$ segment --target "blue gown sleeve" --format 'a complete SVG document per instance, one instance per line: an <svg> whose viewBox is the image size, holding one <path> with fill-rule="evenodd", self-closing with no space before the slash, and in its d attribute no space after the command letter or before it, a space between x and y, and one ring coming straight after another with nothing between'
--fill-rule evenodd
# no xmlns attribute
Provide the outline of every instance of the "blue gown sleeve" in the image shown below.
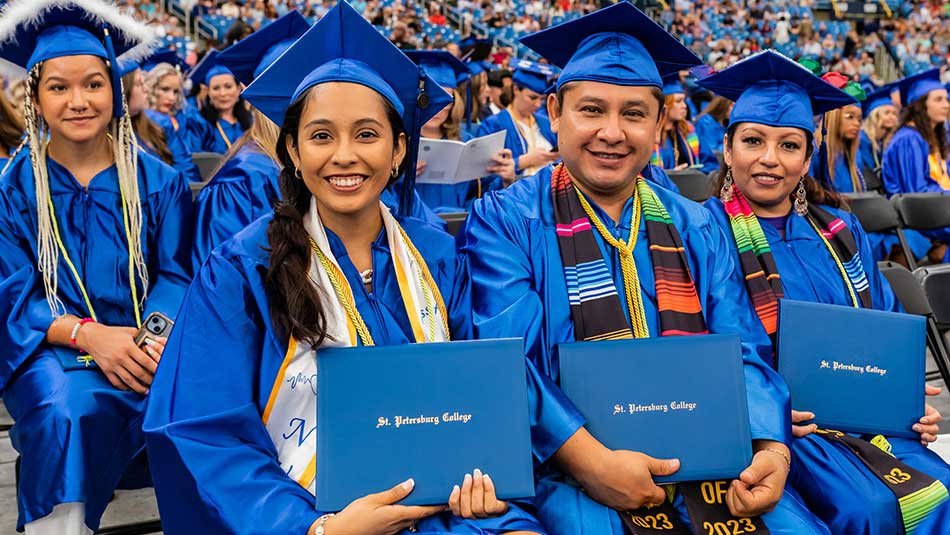
<svg viewBox="0 0 950 535"><path fill-rule="evenodd" d="M145 304L145 315L157 310L174 319L192 277L191 258L193 227L193 210L191 193L186 181L176 171L174 179L166 181L165 186L157 192L150 194L149 203L150 207L147 231L151 253L149 270L151 275L149 294ZM147 164L143 161L139 172L159 173L168 171L153 167L165 165L155 161Z"/></svg>
<svg viewBox="0 0 950 535"><path fill-rule="evenodd" d="M541 359L544 343L541 330L544 319L544 307L541 297L533 286L529 247L524 238L524 229L510 219L503 207L498 204L493 194L476 202L459 237L460 246L471 266L474 335L479 339L513 337L524 338L525 347L529 396L529 411L533 452L540 462L547 461L586 421L573 404L548 375L539 371L535 359Z"/></svg>
<svg viewBox="0 0 950 535"><path fill-rule="evenodd" d="M642 173L644 178L676 193L680 193L678 186L670 178L663 168L652 164L648 164Z"/></svg>
<svg viewBox="0 0 950 535"><path fill-rule="evenodd" d="M745 287L741 271L735 264L735 244L728 239L719 225L711 224L706 241L708 249L705 258L705 272L711 274L708 293L704 308L709 331L713 333L737 333L742 341L743 366L749 407L751 438L777 441L789 444L791 440L790 395L785 383L769 363L772 359L771 344L756 314Z"/></svg>
<svg viewBox="0 0 950 535"><path fill-rule="evenodd" d="M931 178L928 160L929 154L927 143L918 136L896 136L885 150L883 165L883 179L888 194L924 192L947 193Z"/></svg>
<svg viewBox="0 0 950 535"><path fill-rule="evenodd" d="M200 271L185 300L150 391L144 424L151 468L164 528L168 533L229 533L241 535L276 533L304 535L320 514L314 508L314 497L286 475L277 461L277 454L257 407L261 396L269 395L258 390L265 344L273 343L242 271L230 261L215 254ZM226 373L215 372L225 363Z"/></svg>
<svg viewBox="0 0 950 535"><path fill-rule="evenodd" d="M0 393L4 390L7 383L18 367L44 344L47 331L54 318L45 296L41 274L29 254L32 246L25 238L28 224L19 211L27 206L27 200L17 193L0 189L0 315L3 319L0 329L0 344L4 349L0 364Z"/></svg>

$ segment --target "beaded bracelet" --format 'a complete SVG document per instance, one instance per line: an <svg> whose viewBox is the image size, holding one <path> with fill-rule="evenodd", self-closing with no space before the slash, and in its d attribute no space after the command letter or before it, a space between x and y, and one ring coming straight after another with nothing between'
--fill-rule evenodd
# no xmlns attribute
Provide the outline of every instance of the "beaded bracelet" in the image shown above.
<svg viewBox="0 0 950 535"><path fill-rule="evenodd" d="M317 521L316 527L313 535L324 535L325 531L325 524L329 519L335 515L332 513L326 514L320 517Z"/></svg>
<svg viewBox="0 0 950 535"><path fill-rule="evenodd" d="M77 339L78 333L81 327L87 323L95 322L95 320L87 317L80 320L75 324L73 328L71 333L69 342L71 347L77 348Z"/></svg>

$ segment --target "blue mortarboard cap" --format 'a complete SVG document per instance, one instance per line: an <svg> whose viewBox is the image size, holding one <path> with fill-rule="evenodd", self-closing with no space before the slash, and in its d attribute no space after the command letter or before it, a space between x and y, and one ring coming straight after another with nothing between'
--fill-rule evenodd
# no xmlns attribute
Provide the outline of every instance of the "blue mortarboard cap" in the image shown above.
<svg viewBox="0 0 950 535"><path fill-rule="evenodd" d="M685 89L680 80L678 71L663 77L664 84L662 90L664 95L667 96L677 94L684 94L686 93Z"/></svg>
<svg viewBox="0 0 950 535"><path fill-rule="evenodd" d="M162 48L140 62L140 68L145 71L149 71L161 63L166 63L176 67L183 72L187 67L187 65L178 53L178 52L169 48Z"/></svg>
<svg viewBox="0 0 950 535"><path fill-rule="evenodd" d="M470 71L466 65L450 53L442 50L409 50L404 53L418 65L423 67L427 75L433 79L442 87L455 88L464 82L470 76Z"/></svg>
<svg viewBox="0 0 950 535"><path fill-rule="evenodd" d="M270 24L227 48L217 58L217 62L228 68L238 81L247 85L274 61L298 38L310 28L308 21L297 11L291 11Z"/></svg>
<svg viewBox="0 0 950 535"><path fill-rule="evenodd" d="M476 75L485 72L491 72L493 69L493 64L487 61L481 60L473 61L466 62L467 67L472 75Z"/></svg>
<svg viewBox="0 0 950 535"><path fill-rule="evenodd" d="M557 84L558 89L567 83L574 81L595 81L618 85L663 87L661 76L701 64L701 60L673 36L629 2L619 2L609 7L522 38L521 42L563 70Z"/></svg>
<svg viewBox="0 0 950 535"><path fill-rule="evenodd" d="M795 127L811 132L815 129L813 116L857 102L855 98L818 77L801 65L772 50L766 50L741 61L718 73L713 74L698 81L700 86L735 102L730 118L729 126L743 122L748 122L783 127Z"/></svg>
<svg viewBox="0 0 950 535"><path fill-rule="evenodd" d="M510 67L513 71L512 82L516 86L529 89L540 94L545 94L549 84L548 80L556 74L555 70L551 65L534 62L527 60L520 60L511 64Z"/></svg>
<svg viewBox="0 0 950 535"><path fill-rule="evenodd" d="M943 85L940 81L940 68L934 68L902 79L898 83L902 105L907 106L920 98L925 96L934 90L945 89Z"/></svg>
<svg viewBox="0 0 950 535"><path fill-rule="evenodd" d="M110 66L114 98L113 115L117 117L122 115L121 69L116 57L124 53L130 62L150 54L153 34L145 25L121 13L113 6L97 0L20 0L6 5L0 14L0 58L6 62L6 70L23 75L40 62L60 57L83 55L91 55L105 59Z"/></svg>
<svg viewBox="0 0 950 535"><path fill-rule="evenodd" d="M420 127L452 101L452 97L418 66L383 36L346 2L339 2L246 88L243 94L248 101L278 125L283 124L285 110L310 88L321 83L334 82L348 82L362 85L374 90L387 99L400 114L409 138L408 159L400 208L404 211L410 209Z"/></svg>
<svg viewBox="0 0 950 535"><path fill-rule="evenodd" d="M889 105L893 106L894 104L891 95L895 88L895 84L888 84L877 89L872 92L868 93L867 97L862 103L862 110L864 117L868 117L872 111L880 107Z"/></svg>
<svg viewBox="0 0 950 535"><path fill-rule="evenodd" d="M187 76L193 83L200 83L208 85L212 77L223 74L234 75L224 66L219 64L218 58L222 52L212 49L195 66Z"/></svg>

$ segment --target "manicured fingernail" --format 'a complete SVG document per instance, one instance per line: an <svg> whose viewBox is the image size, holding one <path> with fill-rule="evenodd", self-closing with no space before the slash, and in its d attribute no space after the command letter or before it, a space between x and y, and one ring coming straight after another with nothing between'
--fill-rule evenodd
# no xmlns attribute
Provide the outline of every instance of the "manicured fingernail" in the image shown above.
<svg viewBox="0 0 950 535"><path fill-rule="evenodd" d="M472 480L472 475L470 474L466 474L464 478L464 483L470 483Z"/></svg>
<svg viewBox="0 0 950 535"><path fill-rule="evenodd" d="M492 481L489 475L488 474L484 474L483 476L483 480L488 483L492 483Z"/></svg>
<svg viewBox="0 0 950 535"><path fill-rule="evenodd" d="M409 490L410 489L414 486L414 480L411 478L403 482L402 485L403 489Z"/></svg>
<svg viewBox="0 0 950 535"><path fill-rule="evenodd" d="M480 469L476 468L473 472L473 476L476 478L478 478L482 476L482 471L481 473Z"/></svg>
<svg viewBox="0 0 950 535"><path fill-rule="evenodd" d="M454 485L452 492L452 494L456 494L460 492L460 488L458 485Z"/></svg>
<svg viewBox="0 0 950 535"><path fill-rule="evenodd" d="M153 340L149 338L145 338L145 341L146 345L150 346L157 345Z"/></svg>
<svg viewBox="0 0 950 535"><path fill-rule="evenodd" d="M919 432L921 431L921 427L919 424L915 424L913 427L913 429L915 432Z"/></svg>

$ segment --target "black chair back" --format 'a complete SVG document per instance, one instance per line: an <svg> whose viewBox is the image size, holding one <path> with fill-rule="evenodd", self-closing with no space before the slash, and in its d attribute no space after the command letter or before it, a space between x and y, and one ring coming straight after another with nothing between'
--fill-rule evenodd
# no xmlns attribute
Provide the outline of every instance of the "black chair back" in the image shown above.
<svg viewBox="0 0 950 535"><path fill-rule="evenodd" d="M863 175L865 181L865 185L868 191L884 193L884 186L880 167L877 169L864 168Z"/></svg>
<svg viewBox="0 0 950 535"><path fill-rule="evenodd" d="M886 197L875 192L846 193L843 196L847 201L852 212L858 219L863 229L867 232L891 232L899 226L899 219L895 208Z"/></svg>
<svg viewBox="0 0 950 535"><path fill-rule="evenodd" d="M191 191L193 202L201 190L206 185L210 182L210 178L204 180L201 182L189 182L189 187Z"/></svg>
<svg viewBox="0 0 950 535"><path fill-rule="evenodd" d="M201 177L204 182L211 178L211 174L217 167L220 163L223 155L221 154L210 152L194 152L192 155L192 161L198 168Z"/></svg>
<svg viewBox="0 0 950 535"><path fill-rule="evenodd" d="M950 264L935 265L917 268L913 273L917 279L931 307L936 322L942 327L950 327Z"/></svg>
<svg viewBox="0 0 950 535"><path fill-rule="evenodd" d="M452 236L456 236L461 229L463 223L467 217L468 213L466 212L454 212L450 213L444 213L438 214L447 224L447 230Z"/></svg>
<svg viewBox="0 0 950 535"><path fill-rule="evenodd" d="M708 175L697 169L684 169L675 171L666 171L669 177L679 189L681 195L691 200L698 202L702 202L708 199L711 195L711 181Z"/></svg>
<svg viewBox="0 0 950 535"><path fill-rule="evenodd" d="M906 312L917 315L930 316L934 314L929 301L917 278L910 270L899 264L889 261L877 263L882 274L888 281L896 297Z"/></svg>
<svg viewBox="0 0 950 535"><path fill-rule="evenodd" d="M939 193L912 193L896 195L890 199L899 215L903 227L918 230L927 230L943 228L950 226L950 196Z"/></svg>

